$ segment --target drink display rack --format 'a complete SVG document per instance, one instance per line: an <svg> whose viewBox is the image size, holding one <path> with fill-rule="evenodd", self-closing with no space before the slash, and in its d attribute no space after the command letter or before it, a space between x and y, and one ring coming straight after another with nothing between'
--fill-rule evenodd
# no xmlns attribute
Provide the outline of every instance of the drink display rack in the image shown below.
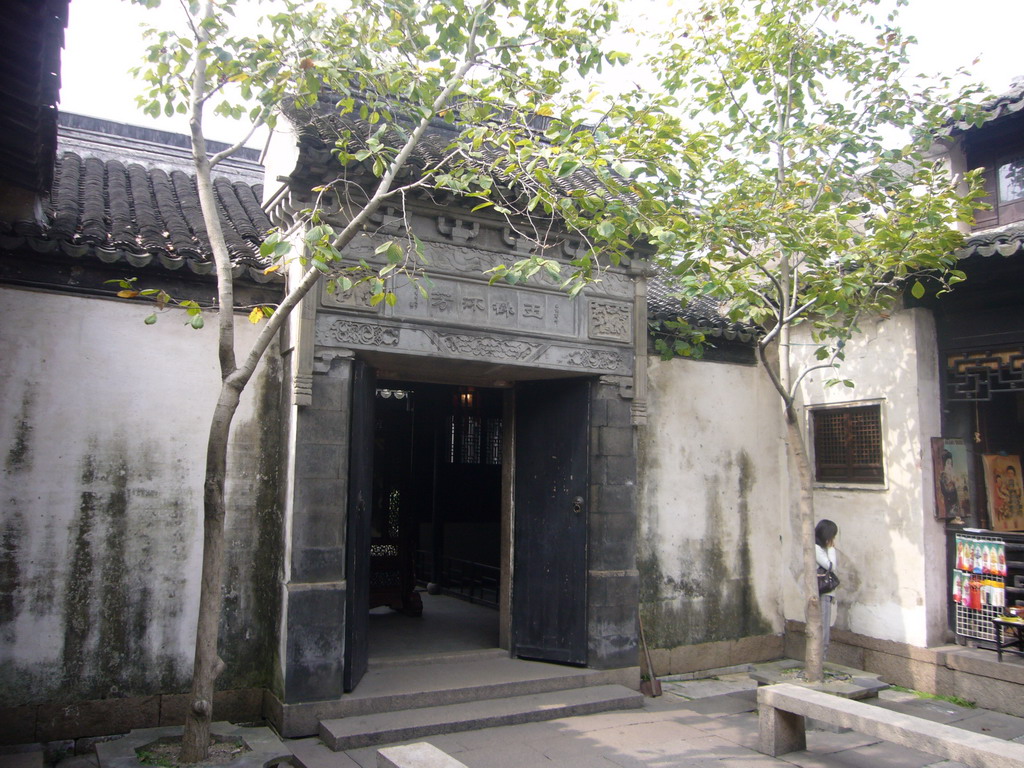
<svg viewBox="0 0 1024 768"><path fill-rule="evenodd" d="M993 642L995 638L992 619L1003 615L1007 604L1007 570L1006 544L1001 536L986 532L966 532L956 534L954 569L951 581L952 597L955 608L955 633L961 637Z"/></svg>

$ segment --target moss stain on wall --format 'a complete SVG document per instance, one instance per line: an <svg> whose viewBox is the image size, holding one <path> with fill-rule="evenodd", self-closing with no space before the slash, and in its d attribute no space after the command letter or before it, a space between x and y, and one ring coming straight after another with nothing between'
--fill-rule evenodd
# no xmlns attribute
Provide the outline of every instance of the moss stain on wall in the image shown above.
<svg viewBox="0 0 1024 768"><path fill-rule="evenodd" d="M7 452L4 467L4 488L12 494L3 500L4 515L0 525L0 639L7 643L13 642L13 625L24 606L24 594L22 590L23 570L20 560L22 556L22 544L25 538L25 518L18 495L24 474L32 468L32 424L35 399L33 383L27 383L20 409L14 418L13 440Z"/></svg>
<svg viewBox="0 0 1024 768"><path fill-rule="evenodd" d="M8 472L25 471L30 470L32 461L31 445L33 413L35 402L34 389L36 385L30 382L26 385L26 390L23 396L20 411L15 418L14 438L6 456L5 465Z"/></svg>
<svg viewBox="0 0 1024 768"><path fill-rule="evenodd" d="M11 625L20 612L23 601L20 588L21 572L19 561L20 554L19 548L23 535L24 517L12 499L0 530L0 638L9 643L13 638Z"/></svg>
<svg viewBox="0 0 1024 768"><path fill-rule="evenodd" d="M725 640L770 633L772 624L763 617L755 599L750 548L750 494L755 480L753 462L742 449L716 473L705 477L706 498L705 515L708 533L703 540L685 540L680 547L677 562L662 566L653 550L646 551L639 562L641 578L641 604L649 642L653 647L665 648ZM721 502L734 489L735 505ZM735 554L726 550L726 545L736 546Z"/></svg>
<svg viewBox="0 0 1024 768"><path fill-rule="evenodd" d="M80 683L86 663L86 650L92 625L91 614L93 587L94 558L92 536L97 503L96 496L91 490L81 490L78 507L71 525L71 539L70 562L65 581L63 614L64 620L64 639L62 655L62 665L63 673L62 688L67 691L73 691ZM92 456L87 454L83 462L80 479L84 489L94 482L96 474Z"/></svg>
<svg viewBox="0 0 1024 768"><path fill-rule="evenodd" d="M261 376L256 382L256 409L251 419L237 423L232 436L232 474L234 482L229 508L228 552L226 566L220 648L227 667L217 686L224 688L259 686L269 687L272 681L280 608L279 583L282 565L282 517L279 476L281 441L281 364L276 356L268 356Z"/></svg>
<svg viewBox="0 0 1024 768"><path fill-rule="evenodd" d="M145 444L132 448L120 437L104 442L93 438L81 462L78 503L69 523L70 542L62 592L58 594L63 640L60 656L60 682L57 689L37 688L45 677L44 665L20 672L37 687L20 693L29 699L83 699L185 690L188 681L176 649L154 641L154 634L181 613L179 605L185 594L162 588L176 582L166 574L182 569L185 557L171 546L161 498L151 487L157 461L151 454L154 447ZM162 600L154 602L154 587L163 590Z"/></svg>

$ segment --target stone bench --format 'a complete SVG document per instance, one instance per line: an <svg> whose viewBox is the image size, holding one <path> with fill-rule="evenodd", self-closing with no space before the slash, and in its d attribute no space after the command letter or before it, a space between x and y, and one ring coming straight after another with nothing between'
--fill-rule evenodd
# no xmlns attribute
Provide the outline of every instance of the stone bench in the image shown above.
<svg viewBox="0 0 1024 768"><path fill-rule="evenodd" d="M840 698L823 692L792 684L780 684L758 688L759 732L759 751L773 757L806 748L805 718L810 718L849 729L896 744L958 762L973 768L1024 768L1024 744L1010 742L852 700Z"/></svg>
<svg viewBox="0 0 1024 768"><path fill-rule="evenodd" d="M467 768L464 764L431 744L423 742L413 744L384 748L377 751L377 768Z"/></svg>

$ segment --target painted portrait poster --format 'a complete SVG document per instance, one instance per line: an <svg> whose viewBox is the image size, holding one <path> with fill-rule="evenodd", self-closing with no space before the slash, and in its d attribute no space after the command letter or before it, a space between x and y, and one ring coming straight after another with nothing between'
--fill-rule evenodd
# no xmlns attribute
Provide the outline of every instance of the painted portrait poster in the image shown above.
<svg viewBox="0 0 1024 768"><path fill-rule="evenodd" d="M960 439L932 438L931 443L934 475L935 495L935 518L940 519L961 520L970 514L971 506L968 479L969 458L965 442Z"/></svg>
<svg viewBox="0 0 1024 768"><path fill-rule="evenodd" d="M983 460L989 517L992 529L1000 531L1015 531L1024 530L1024 486L1022 486L1020 457L1015 455L1010 456L998 455L982 455Z"/></svg>

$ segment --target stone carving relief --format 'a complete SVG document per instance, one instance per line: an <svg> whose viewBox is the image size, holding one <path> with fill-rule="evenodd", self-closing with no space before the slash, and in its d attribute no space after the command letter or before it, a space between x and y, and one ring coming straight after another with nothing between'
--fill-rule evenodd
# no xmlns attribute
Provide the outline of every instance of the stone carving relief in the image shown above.
<svg viewBox="0 0 1024 768"><path fill-rule="evenodd" d="M423 246L426 259L423 269L428 275L443 273L456 274L480 281L490 280L489 270L499 265L509 267L517 260L529 255L529 248L525 252L517 249L515 253L496 253L458 243L424 241ZM622 298L631 298L633 294L633 282L629 275L617 271L603 270L594 276L598 280L587 288L583 293ZM354 260L363 259L372 264L382 264L384 259L373 250L387 239L377 236L363 236L352 241L345 249L345 255ZM550 288L558 288L563 279L551 276L545 269L530 278L528 286ZM533 245L527 238L519 238L518 242ZM512 238L516 235L510 231L506 243ZM567 275L570 268L566 266L563 270Z"/></svg>
<svg viewBox="0 0 1024 768"><path fill-rule="evenodd" d="M332 322L326 330L327 337L331 341L343 344L355 344L363 346L396 347L399 343L399 330L395 328L384 327L369 323L362 323L339 319Z"/></svg>
<svg viewBox="0 0 1024 768"><path fill-rule="evenodd" d="M379 309L371 304L371 292L369 284L365 283L355 285L347 291L336 291L332 293L328 293L326 281L324 282L321 292L321 305L327 307L341 308L363 312L378 313Z"/></svg>
<svg viewBox="0 0 1024 768"><path fill-rule="evenodd" d="M537 248L537 244L527 237L517 232L507 226L502 228L502 240L504 244L513 249L516 256L528 256Z"/></svg>
<svg viewBox="0 0 1024 768"><path fill-rule="evenodd" d="M456 218L442 216L438 216L436 220L438 229L440 233L445 235L460 243L464 243L475 238L479 234L480 226L478 222L472 222Z"/></svg>
<svg viewBox="0 0 1024 768"><path fill-rule="evenodd" d="M300 405L307 405L311 403L312 396L313 380L312 374L296 373L292 379L293 394L296 399L296 403Z"/></svg>
<svg viewBox="0 0 1024 768"><path fill-rule="evenodd" d="M574 350L566 355L563 361L565 364L588 369L614 371L622 368L625 361L621 353L611 351L595 350Z"/></svg>
<svg viewBox="0 0 1024 768"><path fill-rule="evenodd" d="M461 306L463 311L471 314L482 313L486 313L486 300L484 297L476 296L463 296Z"/></svg>
<svg viewBox="0 0 1024 768"><path fill-rule="evenodd" d="M627 275L606 270L602 272L592 290L596 293L600 294L625 298L629 298L633 296L634 291L632 279Z"/></svg>
<svg viewBox="0 0 1024 768"><path fill-rule="evenodd" d="M314 355L313 368L314 372L321 374L330 372L333 365L336 360L351 360L354 356L353 351L346 349L338 349L318 349Z"/></svg>
<svg viewBox="0 0 1024 768"><path fill-rule="evenodd" d="M503 360L525 361L531 359L541 348L542 344L487 336L477 336L465 334L455 334L439 333L433 335L438 348L449 353L465 356Z"/></svg>
<svg viewBox="0 0 1024 768"><path fill-rule="evenodd" d="M581 238L568 238L562 241L562 248L565 255L573 259L585 256L590 249L589 244Z"/></svg>
<svg viewBox="0 0 1024 768"><path fill-rule="evenodd" d="M544 319L545 315L545 308L542 303L525 300L521 303L522 315L525 318L529 318ZM556 319L557 321L558 306L556 305L554 309Z"/></svg>
<svg viewBox="0 0 1024 768"><path fill-rule="evenodd" d="M369 217L371 222L378 225L377 231L388 234L400 234L405 232L407 228L407 222L403 214L402 210L391 206L387 206L373 214Z"/></svg>
<svg viewBox="0 0 1024 768"><path fill-rule="evenodd" d="M564 293L501 285L487 286L471 280L434 276L427 297L422 296L417 286L396 280L394 289L397 297L394 308L385 310L386 316L414 321L421 320L453 326L477 329L482 328L575 338L581 331L577 313L586 307L585 302L571 299Z"/></svg>
<svg viewBox="0 0 1024 768"><path fill-rule="evenodd" d="M628 342L632 339L632 312L629 304L591 300L589 304L589 338Z"/></svg>
<svg viewBox="0 0 1024 768"><path fill-rule="evenodd" d="M436 312L445 313L455 307L454 293L450 291L433 291L429 296L431 309Z"/></svg>
<svg viewBox="0 0 1024 768"><path fill-rule="evenodd" d="M492 303L492 313L497 317L513 318L516 314L516 308L514 303L510 301L500 300Z"/></svg>
<svg viewBox="0 0 1024 768"><path fill-rule="evenodd" d="M481 280L490 279L485 273L499 264L511 264L511 260L506 256L446 243L434 243L428 242L423 244L429 264L425 268L429 271L436 270L466 274Z"/></svg>

